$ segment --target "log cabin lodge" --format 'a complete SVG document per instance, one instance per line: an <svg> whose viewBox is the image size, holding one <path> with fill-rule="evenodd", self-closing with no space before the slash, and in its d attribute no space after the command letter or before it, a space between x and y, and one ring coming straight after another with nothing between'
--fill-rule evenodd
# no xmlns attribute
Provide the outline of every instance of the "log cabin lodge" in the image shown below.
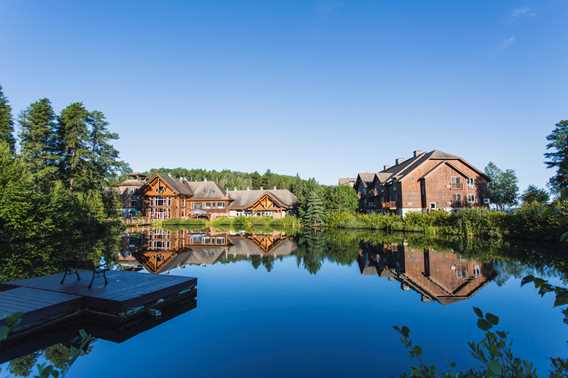
<svg viewBox="0 0 568 378"><path fill-rule="evenodd" d="M148 219L176 219L199 218L214 219L220 217L253 216L267 216L275 218L281 218L295 211L298 203L297 197L286 189L267 189L261 188L257 190L229 190L223 191L214 181L190 181L184 178L175 178L169 175L157 174L148 179L142 174L131 174L127 179L117 186L125 214L131 214L140 213Z"/></svg>
<svg viewBox="0 0 568 378"><path fill-rule="evenodd" d="M467 207L488 207L487 186L489 179L483 172L476 168L461 157L437 150L426 152L416 150L409 159L396 159L393 166L384 165L383 170L376 172L363 172L358 174L353 187L358 193L360 211L370 213L374 212L387 213L393 213L404 216L407 212L420 211L424 212L439 209L450 211Z"/></svg>

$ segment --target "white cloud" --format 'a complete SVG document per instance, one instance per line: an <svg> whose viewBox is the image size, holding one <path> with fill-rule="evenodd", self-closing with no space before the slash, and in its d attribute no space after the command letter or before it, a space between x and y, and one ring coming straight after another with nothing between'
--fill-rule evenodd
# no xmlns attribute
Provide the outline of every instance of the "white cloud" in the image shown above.
<svg viewBox="0 0 568 378"><path fill-rule="evenodd" d="M536 14L532 9L527 6L523 6L515 9L512 11L511 15L513 18L528 17L532 17L536 15Z"/></svg>
<svg viewBox="0 0 568 378"><path fill-rule="evenodd" d="M501 44L501 49L507 49L514 45L515 44L517 40L516 36L512 35L504 39Z"/></svg>

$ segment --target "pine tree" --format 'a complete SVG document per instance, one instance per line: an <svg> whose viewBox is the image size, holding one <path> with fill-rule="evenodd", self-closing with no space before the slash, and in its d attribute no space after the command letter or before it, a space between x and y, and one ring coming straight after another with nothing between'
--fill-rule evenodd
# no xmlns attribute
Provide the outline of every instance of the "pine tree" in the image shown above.
<svg viewBox="0 0 568 378"><path fill-rule="evenodd" d="M88 183L89 172L87 159L89 158L88 142L89 138L88 125L89 113L85 108L82 103L73 103L62 110L58 118L57 133L57 146L56 151L61 158L59 165L59 175L71 191L79 191L84 190Z"/></svg>
<svg viewBox="0 0 568 378"><path fill-rule="evenodd" d="M110 142L119 139L118 134L109 131L108 126L109 125L104 114L99 111L94 111L89 114L88 122L90 129L88 146L90 157L90 172L92 179L92 184L94 189L103 189L109 179L120 174L129 169L126 163L119 160L119 153Z"/></svg>
<svg viewBox="0 0 568 378"><path fill-rule="evenodd" d="M3 93L1 85L0 87L0 140L8 144L10 152L13 153L15 152L15 146L14 127L13 120L11 112L12 110L7 99Z"/></svg>
<svg viewBox="0 0 568 378"><path fill-rule="evenodd" d="M54 167L56 163L55 149L56 131L56 116L50 102L46 97L31 104L19 117L21 154L22 158L29 168L31 172L35 174L39 173L46 174L50 168Z"/></svg>
<svg viewBox="0 0 568 378"><path fill-rule="evenodd" d="M302 221L305 227L318 228L324 225L324 220L325 214L323 202L318 191L315 190L308 193L305 209L302 215Z"/></svg>
<svg viewBox="0 0 568 378"><path fill-rule="evenodd" d="M546 147L550 152L545 153L546 163L547 167L550 168L556 169L556 173L550 180L550 187L564 199L568 198L568 120L563 120L556 124L554 131L546 138L549 142Z"/></svg>

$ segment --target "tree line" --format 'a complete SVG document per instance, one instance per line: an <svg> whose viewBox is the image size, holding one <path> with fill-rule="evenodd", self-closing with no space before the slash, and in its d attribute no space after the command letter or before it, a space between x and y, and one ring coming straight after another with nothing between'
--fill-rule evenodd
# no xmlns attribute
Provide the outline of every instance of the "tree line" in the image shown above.
<svg viewBox="0 0 568 378"><path fill-rule="evenodd" d="M108 219L114 215L117 203L114 192L108 190L109 182L130 169L119 157L119 153L111 143L118 139L118 135L110 131L105 115L100 110L89 111L81 102L74 102L56 113L49 99L41 98L31 104L16 117L19 130L17 137L14 130L15 123L10 104L0 87L0 241L6 241L51 236L58 233L94 231L103 227Z"/></svg>

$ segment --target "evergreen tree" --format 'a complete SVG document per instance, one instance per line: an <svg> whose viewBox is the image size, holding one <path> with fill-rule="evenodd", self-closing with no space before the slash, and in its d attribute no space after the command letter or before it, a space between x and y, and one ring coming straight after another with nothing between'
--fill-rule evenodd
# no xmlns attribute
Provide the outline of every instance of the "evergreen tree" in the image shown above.
<svg viewBox="0 0 568 378"><path fill-rule="evenodd" d="M88 129L89 113L85 108L82 103L73 103L62 110L58 119L57 132L57 152L61 159L59 165L59 173L61 178L71 191L80 191L85 189L88 185L89 169L87 159L91 156L88 147L89 134Z"/></svg>
<svg viewBox="0 0 568 378"><path fill-rule="evenodd" d="M31 173L45 173L55 166L56 162L55 150L56 130L56 116L50 102L46 97L33 103L21 114L19 119L20 129L20 135L21 155L24 161L29 166Z"/></svg>
<svg viewBox="0 0 568 378"><path fill-rule="evenodd" d="M568 120L563 120L556 124L555 128L551 134L546 137L549 143L545 146L550 152L545 153L546 163L547 167L550 168L556 169L556 173L550 180L550 185L553 190L560 195L562 199L568 199Z"/></svg>
<svg viewBox="0 0 568 378"><path fill-rule="evenodd" d="M11 112L12 110L7 99L3 93L1 85L0 88L0 141L5 142L9 146L9 150L13 153L15 152L15 144L14 129L13 120Z"/></svg>
<svg viewBox="0 0 568 378"><path fill-rule="evenodd" d="M305 209L302 215L302 221L305 227L318 228L324 225L325 212L323 202L318 190L315 190L308 193Z"/></svg>
<svg viewBox="0 0 568 378"><path fill-rule="evenodd" d="M99 111L92 111L88 118L88 122L90 129L88 146L90 157L90 165L91 184L94 189L103 189L111 178L118 176L125 172L129 171L128 165L124 162L119 160L119 153L110 142L119 139L118 134L109 131L108 126L109 125L104 114Z"/></svg>

